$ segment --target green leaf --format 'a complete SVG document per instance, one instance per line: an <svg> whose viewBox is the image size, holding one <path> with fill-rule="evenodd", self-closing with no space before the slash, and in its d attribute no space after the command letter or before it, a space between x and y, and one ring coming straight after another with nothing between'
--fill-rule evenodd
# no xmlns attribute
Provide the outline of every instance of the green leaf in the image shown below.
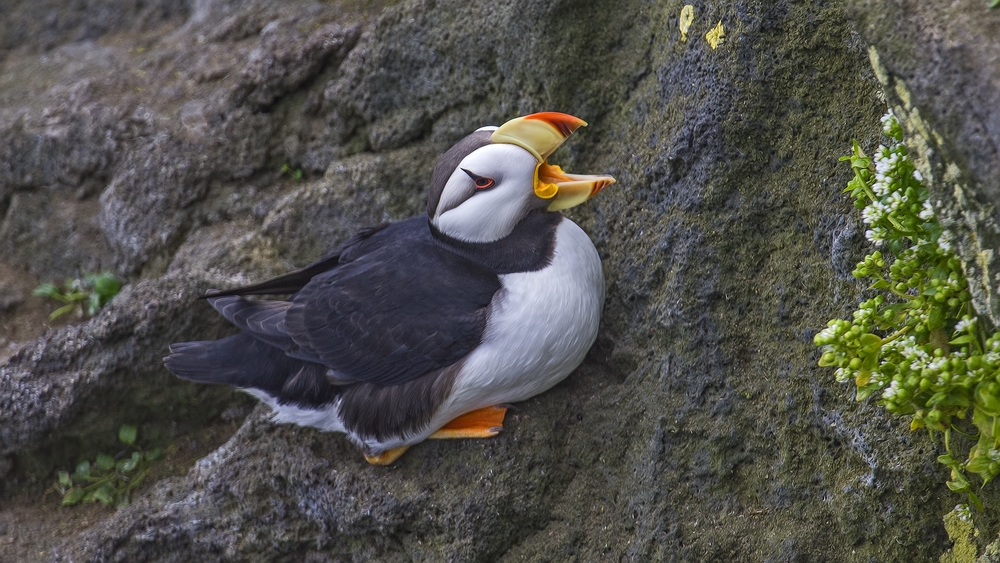
<svg viewBox="0 0 1000 563"><path fill-rule="evenodd" d="M150 462L159 460L163 454L162 450L159 448L155 448L146 454L146 460L150 461Z"/></svg>
<svg viewBox="0 0 1000 563"><path fill-rule="evenodd" d="M106 505L111 505L114 501L114 497L115 489L111 482L105 482L91 494L93 499Z"/></svg>
<svg viewBox="0 0 1000 563"><path fill-rule="evenodd" d="M968 394L968 390L963 387L959 386L948 393L947 397L938 404L943 407L955 406L965 408L971 406L971 400Z"/></svg>
<svg viewBox="0 0 1000 563"><path fill-rule="evenodd" d="M970 490L968 494L970 499L978 511L982 512L984 509L983 505L979 498Z"/></svg>
<svg viewBox="0 0 1000 563"><path fill-rule="evenodd" d="M60 299L62 296L58 288L54 285L50 283L44 283L36 287L32 292L33 295L52 298L55 299Z"/></svg>
<svg viewBox="0 0 1000 563"><path fill-rule="evenodd" d="M865 352L870 355L865 355L862 365L862 370L869 371L874 371L878 364L880 359L878 355L877 356L878 349L873 351L866 348Z"/></svg>
<svg viewBox="0 0 1000 563"><path fill-rule="evenodd" d="M98 454L94 464L102 471L106 472L110 470L115 467L115 461L113 457L109 455L105 454Z"/></svg>
<svg viewBox="0 0 1000 563"><path fill-rule="evenodd" d="M973 408L973 424L976 425L985 436L992 437L992 428L995 418L988 415L978 408Z"/></svg>
<svg viewBox="0 0 1000 563"><path fill-rule="evenodd" d="M75 291L70 293L64 293L63 296L65 301L70 302L77 302L86 300L89 294L85 292L79 291Z"/></svg>
<svg viewBox="0 0 1000 563"><path fill-rule="evenodd" d="M989 8L997 8L999 5L1000 7L1000 0L992 0L989 5Z"/></svg>
<svg viewBox="0 0 1000 563"><path fill-rule="evenodd" d="M74 303L70 303L59 308L52 312L49 317L50 320L53 320L64 314L68 313L74 310L78 306Z"/></svg>
<svg viewBox="0 0 1000 563"><path fill-rule="evenodd" d="M960 465L956 459L950 454L945 454L938 456L937 461L942 464L956 471L960 471Z"/></svg>
<svg viewBox="0 0 1000 563"><path fill-rule="evenodd" d="M101 297L100 305L102 306L113 297L119 293L121 286L120 281L108 271L94 277L92 284L95 293Z"/></svg>
<svg viewBox="0 0 1000 563"><path fill-rule="evenodd" d="M974 399L977 406L985 414L991 416L1000 416L1000 398L989 391L989 384L984 382L977 386L974 393Z"/></svg>
<svg viewBox="0 0 1000 563"><path fill-rule="evenodd" d="M79 477L82 479L86 479L90 477L91 471L91 466L90 462L85 460L78 465L75 470L74 475Z"/></svg>
<svg viewBox="0 0 1000 563"><path fill-rule="evenodd" d="M966 470L977 474L981 474L987 471L991 461L987 455L979 455L966 463Z"/></svg>
<svg viewBox="0 0 1000 563"><path fill-rule="evenodd" d="M135 444L137 437L137 427L130 425L124 424L120 427L118 436L120 441L125 444L131 446Z"/></svg>
<svg viewBox="0 0 1000 563"><path fill-rule="evenodd" d="M939 391L930 397L927 402L927 406L939 406L948 396L947 392L943 391Z"/></svg>
<svg viewBox="0 0 1000 563"><path fill-rule="evenodd" d="M913 309L913 305L909 302L904 302L902 303L898 303L886 306L881 309L880 312L889 311L896 313L905 312L909 309Z"/></svg>
<svg viewBox="0 0 1000 563"><path fill-rule="evenodd" d="M971 342L975 340L975 336L966 334L967 335L960 336L950 341L949 340L949 344L955 345L966 344Z"/></svg>
<svg viewBox="0 0 1000 563"><path fill-rule="evenodd" d="M64 496L62 500L62 506L72 506L77 504L83 499L84 495L84 490L80 488L73 488L68 491Z"/></svg>
<svg viewBox="0 0 1000 563"><path fill-rule="evenodd" d="M865 400L869 397L876 391L882 387L877 383L872 383L865 386L858 388L856 395L855 400L860 402Z"/></svg>
<svg viewBox="0 0 1000 563"><path fill-rule="evenodd" d="M142 455L138 452L133 452L131 457L124 460L122 460L123 464L123 472L130 472L135 470L142 460Z"/></svg>
<svg viewBox="0 0 1000 563"><path fill-rule="evenodd" d="M953 479L946 483L949 489L955 492L965 492L970 491L971 488L969 482L960 474L954 471L953 475Z"/></svg>
<svg viewBox="0 0 1000 563"><path fill-rule="evenodd" d="M928 322L927 320L928 329L932 331L943 327L945 323L944 315L940 307L931 307L928 316Z"/></svg>
<svg viewBox="0 0 1000 563"><path fill-rule="evenodd" d="M71 477L69 473L65 471L58 471L58 481L60 486L68 488L73 486L73 482Z"/></svg>
<svg viewBox="0 0 1000 563"><path fill-rule="evenodd" d="M859 341L862 346L872 346L874 345L881 346L882 340L878 335L867 333L863 334L859 337Z"/></svg>

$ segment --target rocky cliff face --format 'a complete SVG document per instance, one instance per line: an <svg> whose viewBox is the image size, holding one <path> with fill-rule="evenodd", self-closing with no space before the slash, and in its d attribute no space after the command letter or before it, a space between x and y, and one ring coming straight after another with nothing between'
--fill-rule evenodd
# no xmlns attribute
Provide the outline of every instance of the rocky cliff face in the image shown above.
<svg viewBox="0 0 1000 563"><path fill-rule="evenodd" d="M867 50L840 3L701 3L686 42L677 27L682 2L534 0L476 4L449 0L392 2L104 2L79 12L51 3L8 3L0 34L0 319L8 329L0 372L0 499L20 499L0 513L0 556L62 560L749 560L932 560L949 546L940 518L958 501L946 488L933 443L870 403L860 404L817 363L812 336L829 318L849 313L861 291L849 273L864 251L859 218L841 191L850 171L836 160L855 139L873 148L885 104ZM94 517L43 546L13 536L27 495L40 494L57 470L107 447L121 422L141 423L141 434L162 445L193 435L231 406L248 404L235 392L174 381L158 361L172 341L217 337L231 330L197 298L206 288L229 286L303 265L362 227L419 213L435 157L473 129L539 110L569 111L589 122L554 159L570 170L607 171L619 182L570 216L590 233L604 261L609 294L598 341L582 367L557 389L520 404L497 439L432 442L415 447L392 468L371 468L341 436L269 423L264 408L256 408L227 442L181 475L159 481L128 508ZM105 267L120 273L129 285L93 320L43 330L45 309L29 295L36 283ZM722 20L726 42L712 50L703 35ZM850 5L855 21L874 13L870 7ZM968 170L989 171L969 159Z"/></svg>

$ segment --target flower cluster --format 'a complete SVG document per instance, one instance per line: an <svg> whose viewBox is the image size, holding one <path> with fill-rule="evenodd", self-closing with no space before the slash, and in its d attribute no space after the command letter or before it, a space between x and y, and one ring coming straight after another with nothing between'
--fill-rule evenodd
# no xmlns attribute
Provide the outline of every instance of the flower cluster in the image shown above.
<svg viewBox="0 0 1000 563"><path fill-rule="evenodd" d="M877 394L880 403L895 414L912 416L911 429L925 428L944 433L946 453L937 459L953 470L948 486L954 491L968 493L974 504L981 506L966 475L973 472L987 482L1000 474L1000 332L987 338L976 319L961 262L951 251L950 240L937 221L921 177L908 156L898 121L890 113L883 117L883 130L891 142L875 150L874 157L869 159L855 142L852 153L840 160L849 161L855 174L847 188L868 227L866 238L882 249L872 252L853 270L854 277L871 280L875 296L861 303L850 320L833 319L813 340L823 349L819 365L835 367L838 382L854 381L859 401ZM949 433L968 423L969 414L979 434L964 463L954 457Z"/></svg>

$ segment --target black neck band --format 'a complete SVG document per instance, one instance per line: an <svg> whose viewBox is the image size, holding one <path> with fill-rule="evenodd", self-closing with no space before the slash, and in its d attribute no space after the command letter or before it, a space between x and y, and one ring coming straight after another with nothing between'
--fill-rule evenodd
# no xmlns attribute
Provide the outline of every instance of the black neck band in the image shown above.
<svg viewBox="0 0 1000 563"><path fill-rule="evenodd" d="M543 269L551 263L556 241L556 230L563 217L560 213L539 210L531 212L517 224L511 234L499 240L486 243L467 242L445 235L433 225L428 217L428 224L432 235L437 242L447 249L482 265L499 274L535 271Z"/></svg>

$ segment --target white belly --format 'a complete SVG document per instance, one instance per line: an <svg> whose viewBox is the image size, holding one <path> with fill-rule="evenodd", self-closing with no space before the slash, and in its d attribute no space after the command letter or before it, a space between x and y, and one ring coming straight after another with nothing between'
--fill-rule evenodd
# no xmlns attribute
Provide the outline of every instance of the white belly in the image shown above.
<svg viewBox="0 0 1000 563"><path fill-rule="evenodd" d="M500 275L502 287L491 302L492 309L482 344L467 357L461 373L456 380L451 398L436 414L430 426L432 431L459 415L479 408L524 400L548 389L569 375L583 360L596 338L605 295L605 283L600 259L588 235L570 219L564 219L557 228L554 257L550 265L541 271Z"/></svg>

